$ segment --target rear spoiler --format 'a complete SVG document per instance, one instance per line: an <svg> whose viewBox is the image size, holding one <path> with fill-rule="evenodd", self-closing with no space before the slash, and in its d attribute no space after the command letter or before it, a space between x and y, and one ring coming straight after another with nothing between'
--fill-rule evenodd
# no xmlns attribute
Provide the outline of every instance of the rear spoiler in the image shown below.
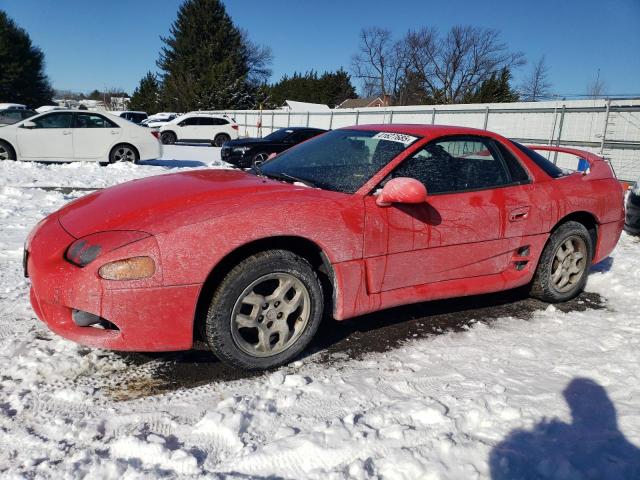
<svg viewBox="0 0 640 480"><path fill-rule="evenodd" d="M588 165L588 167L583 169L579 168L583 175L589 175L589 179L617 178L611 165L603 158L591 152L582 150L557 146L539 145L528 145L527 147L536 151L545 151L563 153L576 156L580 160L584 160Z"/></svg>

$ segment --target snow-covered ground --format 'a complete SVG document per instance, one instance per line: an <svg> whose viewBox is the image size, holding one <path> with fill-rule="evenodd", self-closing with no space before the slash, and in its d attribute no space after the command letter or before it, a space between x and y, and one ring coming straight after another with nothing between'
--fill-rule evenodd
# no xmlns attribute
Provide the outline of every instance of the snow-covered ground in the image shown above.
<svg viewBox="0 0 640 480"><path fill-rule="evenodd" d="M469 329L410 340L393 350L352 359L341 353L328 360L318 353L272 372L146 396L158 380L157 366L161 360L137 364L121 354L84 348L53 335L35 317L28 304L28 285L21 272L22 243L31 227L43 216L87 192L81 189L100 188L130 179L192 168L223 167L217 148L173 146L165 149L165 159L140 165L119 164L106 167L84 164L56 165L0 162L0 478L139 478L207 476L214 478L414 479L537 478L578 479L640 479L640 243L625 234L610 260L594 268L587 289L606 298L606 309L564 313L550 306L527 319L505 318L486 324L481 317ZM58 191L37 187L70 187Z"/></svg>

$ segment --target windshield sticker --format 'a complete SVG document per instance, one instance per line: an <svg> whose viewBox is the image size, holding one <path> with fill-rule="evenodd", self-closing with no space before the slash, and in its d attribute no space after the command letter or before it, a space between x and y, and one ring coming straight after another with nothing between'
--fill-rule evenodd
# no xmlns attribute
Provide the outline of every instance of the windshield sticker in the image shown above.
<svg viewBox="0 0 640 480"><path fill-rule="evenodd" d="M380 132L371 138L382 140L397 142L404 144L404 145L408 145L414 142L418 138L416 137L404 134L387 132Z"/></svg>

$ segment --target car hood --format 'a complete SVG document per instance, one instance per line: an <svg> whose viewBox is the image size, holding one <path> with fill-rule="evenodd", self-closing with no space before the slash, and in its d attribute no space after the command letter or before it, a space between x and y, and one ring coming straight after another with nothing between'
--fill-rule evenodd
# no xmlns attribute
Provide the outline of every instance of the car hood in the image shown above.
<svg viewBox="0 0 640 480"><path fill-rule="evenodd" d="M246 172L234 170L197 170L188 172L162 175L128 182L92 193L65 206L58 212L60 224L71 235L78 238L100 231L117 230L138 230L153 234L227 214L232 214L240 210L255 209L258 203L271 199L279 192L294 195L316 190L255 176Z"/></svg>

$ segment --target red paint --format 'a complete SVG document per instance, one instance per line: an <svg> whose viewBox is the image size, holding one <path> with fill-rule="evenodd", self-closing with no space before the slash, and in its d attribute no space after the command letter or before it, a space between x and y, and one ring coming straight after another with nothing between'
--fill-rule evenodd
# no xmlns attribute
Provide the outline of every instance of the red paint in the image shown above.
<svg viewBox="0 0 640 480"><path fill-rule="evenodd" d="M88 195L55 212L35 228L28 241L28 269L32 283L32 304L37 315L56 333L83 344L110 349L148 351L187 349L191 347L196 305L202 286L214 267L230 253L251 242L280 236L297 237L313 242L325 255L333 268L335 318L344 319L383 308L420 301L498 291L523 285L531 280L540 255L553 228L567 216L580 211L593 216L599 228L594 262L604 259L615 246L623 225L622 190L605 161L591 153L555 147L535 147L578 155L590 162L590 171L552 179L502 137L490 132L459 127L408 125L372 125L352 128L403 133L423 138L393 160L353 195L291 185L239 171L201 170L136 180ZM434 138L459 134L485 136L502 143L523 164L531 179L530 184L430 196L416 180L399 178L386 183L382 200L404 201L384 207L377 205L373 191L394 167ZM154 277L135 281L107 281L96 274L104 263L136 256L149 256L157 263ZM92 262L82 269L64 259L66 251L78 238L107 238L112 243ZM76 326L71 317L73 308L89 312L113 322L119 331ZM525 257L518 254L519 247L530 246ZM515 262L527 261L523 269L516 271ZM125 234L99 233L114 231L132 232ZM127 244L122 238L140 239Z"/></svg>

